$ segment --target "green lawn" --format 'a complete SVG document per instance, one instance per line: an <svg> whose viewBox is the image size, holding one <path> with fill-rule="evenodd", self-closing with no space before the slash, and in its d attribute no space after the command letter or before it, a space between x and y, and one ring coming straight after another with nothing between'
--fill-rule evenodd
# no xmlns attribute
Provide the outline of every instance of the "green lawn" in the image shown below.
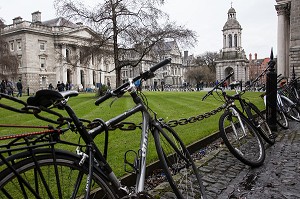
<svg viewBox="0 0 300 199"><path fill-rule="evenodd" d="M167 121L172 120L177 120L181 118L188 118L192 116L196 116L212 110L222 105L222 102L215 99L211 96L204 101L201 98L207 93L203 91L199 92L143 92L146 96L150 108L157 113L159 118L163 118ZM113 99L110 99L98 106L93 105L96 99L94 93L83 94L69 99L69 103L73 108L80 118L89 119L99 118L107 120L129 109L134 106L129 94L125 94L124 97L118 99L110 106ZM123 163L124 153L128 150L137 150L139 146L140 131L124 131L117 130L109 132L109 148L108 161L119 176L124 174ZM175 129L186 144L188 144L207 136L212 133L217 131L218 127L218 118L222 112L216 115L197 122L175 127ZM17 113L0 108L1 124L25 124L30 125L34 124L39 125L47 125L47 122L40 121L31 115ZM264 107L263 100L259 97L260 93L253 92L249 92L243 95L261 109ZM154 145L152 136L150 136L149 152L148 162L152 161L156 159L156 153L154 149ZM62 139L78 141L78 135L68 131ZM137 124L141 122L141 114L136 114L126 120ZM0 128L0 135L5 135L15 133L12 128ZM101 135L95 141L100 147L103 146L103 136ZM1 98L0 103L12 104ZM17 134L26 131L19 128ZM20 99L26 100L27 96ZM76 151L73 148L68 150ZM61 113L65 114L62 110Z"/></svg>

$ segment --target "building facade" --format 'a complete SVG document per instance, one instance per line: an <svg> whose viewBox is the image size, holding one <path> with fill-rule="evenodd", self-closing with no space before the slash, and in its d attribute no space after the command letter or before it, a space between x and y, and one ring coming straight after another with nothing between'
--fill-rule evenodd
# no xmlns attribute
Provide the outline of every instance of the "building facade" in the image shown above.
<svg viewBox="0 0 300 199"><path fill-rule="evenodd" d="M244 82L249 80L249 68L247 59L244 51L241 44L242 36L242 29L239 23L236 18L236 11L232 6L228 11L228 17L226 22L222 30L223 34L223 48L221 49L219 58L216 62L216 80L220 80L224 78L233 71L235 75L230 79L228 83L231 81L240 81Z"/></svg>
<svg viewBox="0 0 300 199"><path fill-rule="evenodd" d="M167 87L172 86L173 88L177 88L181 86L184 81L184 77L185 69L182 62L182 55L176 41L170 41L159 44L160 48L154 47L152 52L148 53L154 55L155 59L151 56L145 56L141 62L137 67L126 67L122 69L122 80L125 81L129 78L132 78L137 76L142 72L147 70L157 62L153 60L161 61L167 58L171 58L172 59L171 63L164 66L156 71L154 78L150 79L143 83L142 87L145 89L155 90L159 89L163 89L163 87Z"/></svg>
<svg viewBox="0 0 300 199"><path fill-rule="evenodd" d="M277 74L281 74L286 77L291 77L292 72L294 67L297 78L300 76L300 20L300 0L276 0L275 8L277 12L278 17L277 48Z"/></svg>
<svg viewBox="0 0 300 199"><path fill-rule="evenodd" d="M90 40L94 36L95 32L88 27L81 24L82 23L75 24L62 18L58 18L47 21L41 21L41 12L36 12L32 13L32 21L25 21L20 17L13 18L13 24L5 26L1 33L8 45L7 46L12 54L17 54L19 61L18 78L22 79L24 89L29 87L29 92L33 93L40 89L47 89L50 83L55 87L58 82L66 84L67 82L71 85L73 89L77 89L82 90L95 87L98 83L115 85L115 74L102 71L113 71L114 65L111 58L106 56L91 56L82 61L81 57L84 47L91 45Z"/></svg>

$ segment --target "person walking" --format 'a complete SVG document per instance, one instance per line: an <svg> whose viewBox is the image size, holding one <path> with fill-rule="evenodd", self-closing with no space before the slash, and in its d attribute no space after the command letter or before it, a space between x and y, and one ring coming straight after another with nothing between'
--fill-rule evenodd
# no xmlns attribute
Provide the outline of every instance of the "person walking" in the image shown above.
<svg viewBox="0 0 300 199"><path fill-rule="evenodd" d="M53 90L54 88L51 82L48 87L49 90Z"/></svg>
<svg viewBox="0 0 300 199"><path fill-rule="evenodd" d="M7 94L13 96L14 96L14 87L12 82L11 81L7 81L6 84Z"/></svg>
<svg viewBox="0 0 300 199"><path fill-rule="evenodd" d="M17 81L17 86L18 92L17 97L22 97L22 90L23 88L22 83L20 78L18 82Z"/></svg>
<svg viewBox="0 0 300 199"><path fill-rule="evenodd" d="M1 88L0 92L5 94L6 92L6 84L5 80L2 80L1 85L0 83L0 88Z"/></svg>

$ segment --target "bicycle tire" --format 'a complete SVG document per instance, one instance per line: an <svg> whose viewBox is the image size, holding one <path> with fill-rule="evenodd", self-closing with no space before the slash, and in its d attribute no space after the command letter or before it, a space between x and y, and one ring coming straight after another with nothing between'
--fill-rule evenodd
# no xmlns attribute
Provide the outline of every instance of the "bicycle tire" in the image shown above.
<svg viewBox="0 0 300 199"><path fill-rule="evenodd" d="M259 133L264 140L271 145L272 145L275 143L275 139L276 137L274 133L271 130L266 120L266 118L264 115L253 103L249 102L248 104L252 113L254 121L253 120L254 124L259 131Z"/></svg>
<svg viewBox="0 0 300 199"><path fill-rule="evenodd" d="M238 159L245 164L253 167L257 167L262 165L264 161L265 157L265 149L261 138L254 125L245 117L241 114L240 116L242 124L239 122L238 118L234 112L237 111L232 107L226 110L221 116L219 120L219 126L220 134L225 144L231 153ZM242 130L245 129L245 132Z"/></svg>
<svg viewBox="0 0 300 199"><path fill-rule="evenodd" d="M283 105L282 108L284 112L285 112L287 117L298 122L300 122L300 111L296 104L293 102L288 98L284 96L281 96L281 100Z"/></svg>
<svg viewBox="0 0 300 199"><path fill-rule="evenodd" d="M9 160L13 163L13 167L21 177L18 177L9 167L0 172L0 198L48 198L78 198L83 196L87 179L88 167L87 163L85 163L81 166L79 166L80 158L74 154L75 155L70 155L70 153L65 153L61 151L42 153L38 151L34 151L35 154L33 159L31 155L24 155L18 159ZM93 174L92 181L93 191L89 194L89 198L107 198L111 199L118 198L114 190L99 172L95 167ZM22 182L23 180L27 183Z"/></svg>
<svg viewBox="0 0 300 199"><path fill-rule="evenodd" d="M287 119L286 115L283 111L279 110L277 110L276 119L276 123L281 127L284 129L288 129L289 127L289 123Z"/></svg>
<svg viewBox="0 0 300 199"><path fill-rule="evenodd" d="M175 131L167 125L163 125L163 128L155 128L153 132L157 153L165 174L174 193L178 199L183 199L190 198L188 199L199 198L206 199L205 190L201 178L201 176L191 156L186 147Z"/></svg>

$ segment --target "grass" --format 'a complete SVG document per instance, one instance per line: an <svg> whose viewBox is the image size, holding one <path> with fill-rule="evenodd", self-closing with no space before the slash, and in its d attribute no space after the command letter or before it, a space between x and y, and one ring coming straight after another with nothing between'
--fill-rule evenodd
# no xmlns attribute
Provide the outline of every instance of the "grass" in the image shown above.
<svg viewBox="0 0 300 199"><path fill-rule="evenodd" d="M202 91L200 92L143 92L146 96L150 108L157 113L158 118L164 118L165 121L173 120L177 120L181 118L187 118L208 112L224 104L210 96L204 101L200 100L207 93ZM77 97L70 98L68 102L80 118L92 120L96 118L101 118L105 121L131 108L134 104L129 94L126 94L121 98L114 101L110 99L98 106L93 105L96 99L94 94L81 94ZM139 147L140 130L130 131L115 130L109 132L109 140L108 161L112 166L117 175L120 176L125 174L123 163L124 153L128 150L132 150L137 151ZM176 131L187 145L218 131L218 121L219 117L222 112L198 122L175 127ZM36 119L33 115L21 114L6 110L1 108L0 110L1 124L5 124L46 125L49 123ZM260 93L252 92L248 92L243 95L261 109L264 107L263 100L259 97ZM149 150L148 163L156 159L156 153L153 139L150 135ZM10 128L0 128L0 136L15 133L21 133L29 131L21 128L17 132ZM77 142L78 138L77 134L68 131L61 139ZM125 120L137 124L141 123L141 114L136 114ZM95 140L100 149L103 145L103 135L99 135ZM0 103L6 103L12 105L12 102L1 98ZM74 147L68 150L75 151ZM20 98L25 101L27 97ZM59 112L66 115L63 110ZM23 106L13 105L19 107Z"/></svg>

